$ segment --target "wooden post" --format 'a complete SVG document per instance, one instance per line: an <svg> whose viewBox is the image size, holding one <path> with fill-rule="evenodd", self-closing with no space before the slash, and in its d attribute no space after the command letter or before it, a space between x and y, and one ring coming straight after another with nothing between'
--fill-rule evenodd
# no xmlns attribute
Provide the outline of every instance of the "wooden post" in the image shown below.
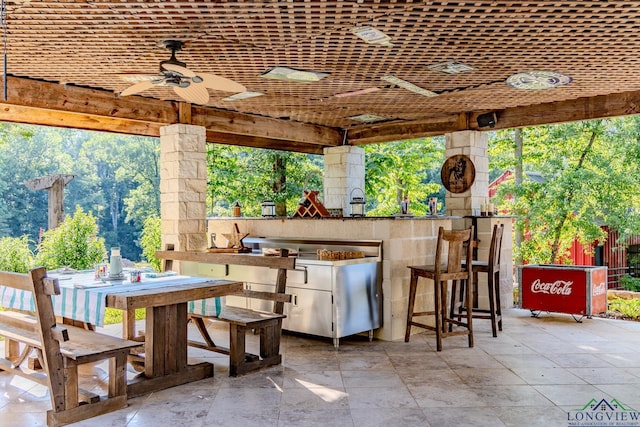
<svg viewBox="0 0 640 427"><path fill-rule="evenodd" d="M31 190L47 190L48 194L48 229L55 229L64 219L64 188L69 182L75 178L75 175L59 174L53 174L32 179L23 183Z"/></svg>

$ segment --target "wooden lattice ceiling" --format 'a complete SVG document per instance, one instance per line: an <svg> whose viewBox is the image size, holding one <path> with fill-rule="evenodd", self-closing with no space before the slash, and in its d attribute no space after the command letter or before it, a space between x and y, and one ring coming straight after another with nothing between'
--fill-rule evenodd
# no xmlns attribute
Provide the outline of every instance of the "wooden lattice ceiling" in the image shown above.
<svg viewBox="0 0 640 427"><path fill-rule="evenodd" d="M470 1L295 0L235 1L173 0L136 1L70 0L7 0L6 36L8 99L1 103L0 120L52 124L154 135L160 125L179 121L207 126L208 140L319 153L324 146L378 142L477 128L476 115L496 111L500 128L636 113L640 104L640 0L517 1L474 0ZM205 107L185 105L169 88L154 88L134 97L116 96L131 84L119 78L118 73L157 73L159 63L170 55L161 45L165 39L183 40L186 46L177 56L193 70L220 75L244 84L249 89L266 95L238 101L223 101L227 93L210 91L211 99ZM544 90L517 90L504 83L511 74L536 70L555 71L572 77L573 81L565 86ZM328 78L309 84L267 80L258 76L276 65L329 73ZM389 36L392 46L368 44L350 31L357 26L371 26ZM380 79L390 74L439 94L436 98L419 95ZM452 75L432 70L428 66L449 61L460 62L474 70ZM368 125L349 118L365 113L386 118L383 122ZM372 88L380 89L363 95L340 98L334 95Z"/></svg>

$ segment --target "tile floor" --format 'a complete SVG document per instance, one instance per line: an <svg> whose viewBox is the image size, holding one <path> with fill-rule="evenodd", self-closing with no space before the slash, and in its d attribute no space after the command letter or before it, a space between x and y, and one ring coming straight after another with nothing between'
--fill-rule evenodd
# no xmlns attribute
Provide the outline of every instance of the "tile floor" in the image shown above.
<svg viewBox="0 0 640 427"><path fill-rule="evenodd" d="M283 365L237 378L229 378L226 356L190 348L190 359L205 359L215 363L215 377L131 400L128 408L73 425L74 426L165 426L169 427L240 426L429 426L436 427L459 426L567 426L579 416L574 412L594 399L617 400L632 409L640 409L640 323L594 318L577 323L568 315L543 313L540 318L531 318L528 310L511 309L505 313L504 330L497 338L491 337L488 321L475 320L475 348L468 349L465 336L445 338L443 352L435 352L435 335L427 332L413 336L410 343L369 341L361 337L343 339L337 352L329 340L287 335L283 337ZM45 388L18 377L0 373L0 427L43 426L50 400ZM104 369L98 365L85 372L85 387L97 390L104 385ZM223 340L226 334L224 327L214 326L213 335ZM640 426L639 421L627 425Z"/></svg>

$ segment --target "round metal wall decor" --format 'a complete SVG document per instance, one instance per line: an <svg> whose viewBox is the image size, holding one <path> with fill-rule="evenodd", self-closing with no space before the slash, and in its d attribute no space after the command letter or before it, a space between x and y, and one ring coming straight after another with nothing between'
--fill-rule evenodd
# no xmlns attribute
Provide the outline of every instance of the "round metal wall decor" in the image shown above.
<svg viewBox="0 0 640 427"><path fill-rule="evenodd" d="M452 193L462 193L468 190L475 180L475 166L468 156L460 154L452 156L446 159L441 169L441 179L443 184L448 191Z"/></svg>

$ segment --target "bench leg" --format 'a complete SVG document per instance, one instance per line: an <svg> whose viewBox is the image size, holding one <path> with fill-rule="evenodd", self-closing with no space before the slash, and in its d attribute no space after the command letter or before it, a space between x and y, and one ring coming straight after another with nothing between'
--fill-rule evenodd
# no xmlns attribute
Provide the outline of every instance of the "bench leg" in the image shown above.
<svg viewBox="0 0 640 427"><path fill-rule="evenodd" d="M265 327L260 330L260 356L264 359L270 357L275 356L279 354L281 335L281 321L279 320L277 324Z"/></svg>
<svg viewBox="0 0 640 427"><path fill-rule="evenodd" d="M230 324L230 330L229 367L231 376L236 376L242 372L241 366L245 360L245 340L247 328L240 325Z"/></svg>
<svg viewBox="0 0 640 427"><path fill-rule="evenodd" d="M122 396L126 396L127 386L126 367L128 356L128 350L123 352L119 353L114 357L110 358L109 363L109 376L108 395L109 397Z"/></svg>
<svg viewBox="0 0 640 427"><path fill-rule="evenodd" d="M64 374L65 380L64 384L65 400L65 410L80 406L79 405L78 380L78 365L74 361L67 359L65 362Z"/></svg>
<svg viewBox="0 0 640 427"><path fill-rule="evenodd" d="M5 358L9 360L13 360L19 357L20 356L19 343L19 342L5 338Z"/></svg>

